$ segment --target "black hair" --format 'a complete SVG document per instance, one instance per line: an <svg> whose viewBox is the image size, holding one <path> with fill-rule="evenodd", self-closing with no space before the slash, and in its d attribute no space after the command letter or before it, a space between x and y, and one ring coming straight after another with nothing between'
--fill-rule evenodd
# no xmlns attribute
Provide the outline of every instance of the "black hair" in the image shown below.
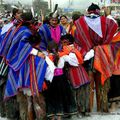
<svg viewBox="0 0 120 120"><path fill-rule="evenodd" d="M96 4L92 3L88 8L88 13L90 11L94 11L98 9L99 11L100 9L100 7Z"/></svg>
<svg viewBox="0 0 120 120"><path fill-rule="evenodd" d="M72 18L73 22L80 18L81 14L78 14L76 13L72 15Z"/></svg>
<svg viewBox="0 0 120 120"><path fill-rule="evenodd" d="M61 37L61 41L66 40L71 44L75 43L74 42L74 37L70 34L65 34L67 35L64 35Z"/></svg>
<svg viewBox="0 0 120 120"><path fill-rule="evenodd" d="M37 45L41 42L41 37L37 31L36 31L32 25L34 24L34 21L33 16L31 11L26 11L28 12L24 12L21 16L22 20L22 26L27 26L30 30L32 33L33 34L29 37L29 41L31 45L35 47Z"/></svg>
<svg viewBox="0 0 120 120"><path fill-rule="evenodd" d="M32 12L28 11L30 12L24 12L21 16L22 20L25 21L32 21L33 19L33 17Z"/></svg>
<svg viewBox="0 0 120 120"><path fill-rule="evenodd" d="M21 17L22 21L22 25L25 26L29 26L32 22L33 24L34 19L33 18L32 12L30 11L22 13Z"/></svg>
<svg viewBox="0 0 120 120"><path fill-rule="evenodd" d="M120 27L120 18L119 18L115 20L117 21L118 24L118 27Z"/></svg>
<svg viewBox="0 0 120 120"><path fill-rule="evenodd" d="M41 41L41 37L38 32L35 32L34 34L29 37L29 41L32 46L34 46L38 45Z"/></svg>
<svg viewBox="0 0 120 120"><path fill-rule="evenodd" d="M114 19L117 21L118 27L118 31L120 31L120 18L116 18L118 19Z"/></svg>
<svg viewBox="0 0 120 120"><path fill-rule="evenodd" d="M19 10L18 8L13 8L12 13L13 18Z"/></svg>
<svg viewBox="0 0 120 120"><path fill-rule="evenodd" d="M54 54L54 60L53 61L56 66L58 65L59 58L58 51L58 44L53 41L49 42L48 43L48 47L47 48L49 52Z"/></svg>
<svg viewBox="0 0 120 120"><path fill-rule="evenodd" d="M65 18L68 19L66 15L61 15L60 17L60 21L63 16Z"/></svg>
<svg viewBox="0 0 120 120"><path fill-rule="evenodd" d="M26 11L28 12L24 12L21 16L22 22L22 26L25 26L29 28L34 36L37 38L40 36L37 34L37 31L34 26L35 22L33 18L32 12L30 11Z"/></svg>
<svg viewBox="0 0 120 120"><path fill-rule="evenodd" d="M13 8L12 13L12 20L16 19L15 18L16 13L20 12L19 11L19 9L17 8Z"/></svg>

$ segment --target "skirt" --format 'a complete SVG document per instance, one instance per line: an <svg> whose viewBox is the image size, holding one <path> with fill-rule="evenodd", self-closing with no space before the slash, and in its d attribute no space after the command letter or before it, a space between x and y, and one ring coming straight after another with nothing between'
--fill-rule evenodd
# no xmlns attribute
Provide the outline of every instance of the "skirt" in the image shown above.
<svg viewBox="0 0 120 120"><path fill-rule="evenodd" d="M45 92L45 97L47 112L47 117L50 117L56 115L56 116L69 114L73 114L77 113L77 110L75 101L70 85L68 81L65 76L66 75L62 75L60 76L55 76L53 79L52 84L51 82L48 86L48 88Z"/></svg>
<svg viewBox="0 0 120 120"><path fill-rule="evenodd" d="M70 66L68 70L68 77L73 88L79 88L79 87L84 85L90 83L90 80L86 71L82 65L77 66L79 67L74 67Z"/></svg>

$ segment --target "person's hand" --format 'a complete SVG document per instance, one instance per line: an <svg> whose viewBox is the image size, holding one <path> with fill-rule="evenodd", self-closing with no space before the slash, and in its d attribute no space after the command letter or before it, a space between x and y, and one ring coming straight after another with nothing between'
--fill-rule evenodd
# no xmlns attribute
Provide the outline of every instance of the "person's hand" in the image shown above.
<svg viewBox="0 0 120 120"><path fill-rule="evenodd" d="M90 60L90 59L94 57L94 50L92 48L89 52L88 51L84 57L84 61Z"/></svg>
<svg viewBox="0 0 120 120"><path fill-rule="evenodd" d="M45 58L45 54L41 52L38 52L37 55L38 56L42 58Z"/></svg>

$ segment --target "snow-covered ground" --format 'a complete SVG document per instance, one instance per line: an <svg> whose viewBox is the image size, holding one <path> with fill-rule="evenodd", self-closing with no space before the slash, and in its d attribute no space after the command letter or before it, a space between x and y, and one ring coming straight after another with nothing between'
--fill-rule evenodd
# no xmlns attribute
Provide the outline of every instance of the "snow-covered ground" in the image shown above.
<svg viewBox="0 0 120 120"><path fill-rule="evenodd" d="M81 118L81 117L77 117L77 116L72 117L71 119L69 119L69 120L120 120L120 109L113 113L104 114L104 113L102 114L102 113L100 113L98 114L98 113L91 113L91 116L90 117L83 117ZM2 118L0 117L0 120L7 120L6 118ZM66 120L66 119L65 120ZM68 119L67 120L68 120Z"/></svg>
<svg viewBox="0 0 120 120"><path fill-rule="evenodd" d="M96 110L96 99L95 98L97 97L94 96L94 106L93 111L90 116L91 117L83 117L79 116L78 118L78 116L74 116L70 119L64 119L67 120L120 120L120 108L115 111L116 112L110 113L99 113L95 112ZM1 118L0 116L0 120L7 120L7 118Z"/></svg>
<svg viewBox="0 0 120 120"><path fill-rule="evenodd" d="M110 113L97 113L96 110L97 112L96 99L96 94L94 94L94 104L93 111L90 116L91 117L81 117L80 115L79 119L77 116L75 116L69 120L120 120L120 108L115 111L116 112Z"/></svg>
<svg viewBox="0 0 120 120"><path fill-rule="evenodd" d="M95 113L97 112L91 113L91 116L89 117L79 117L75 116L70 119L69 120L120 120L120 109L118 109L118 110L112 113L102 113L104 114L100 113ZM1 118L0 116L0 120L8 120L5 118ZM66 119L64 120L68 120L69 119Z"/></svg>
<svg viewBox="0 0 120 120"><path fill-rule="evenodd" d="M69 120L120 120L120 108L119 110L113 113L104 114L103 112L103 114L101 113L97 114L99 113L92 113L90 117L84 117L80 118L76 117L76 116Z"/></svg>
<svg viewBox="0 0 120 120"><path fill-rule="evenodd" d="M8 120L5 118L1 118L0 116L0 120Z"/></svg>

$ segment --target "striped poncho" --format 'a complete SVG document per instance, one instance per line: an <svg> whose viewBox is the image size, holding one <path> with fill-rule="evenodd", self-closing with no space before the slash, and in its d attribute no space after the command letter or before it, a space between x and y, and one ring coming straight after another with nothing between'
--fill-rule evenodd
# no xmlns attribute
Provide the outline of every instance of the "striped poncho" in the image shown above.
<svg viewBox="0 0 120 120"><path fill-rule="evenodd" d="M82 17L76 21L75 26L76 24L76 42L81 48L81 52L84 56L90 49L94 49L95 51L94 61L94 65L93 65L95 69L101 73L101 84L104 85L105 80L111 76L113 71L114 61L115 54L117 50L115 46L117 46L120 44L111 44L112 42L113 37L117 29L117 25L114 21L103 16L101 16L100 19L101 29L102 33L102 37L101 37L89 27L85 20L85 17Z"/></svg>
<svg viewBox="0 0 120 120"><path fill-rule="evenodd" d="M46 51L48 46L48 44L50 41L54 41L53 40L51 36L51 34L50 25L45 24L41 26L39 30L39 33L41 37L41 41L40 46L41 50ZM60 25L59 24L60 30L61 31L57 33L60 33L60 36L67 34L66 33L65 29ZM59 41L59 43L60 43L60 42Z"/></svg>
<svg viewBox="0 0 120 120"><path fill-rule="evenodd" d="M0 50L0 75L5 77L7 75L8 69L8 65L6 64L4 56L6 55L9 49L11 42L10 36L12 39L12 35L11 34L14 29L15 29L15 25L14 27L12 23L12 26L11 23L9 24L8 24L4 26L3 27L0 34L0 47L1 45ZM8 40L9 38L9 42Z"/></svg>
<svg viewBox="0 0 120 120"><path fill-rule="evenodd" d="M116 75L120 75L120 33L119 33L115 36L114 36L111 43L107 45L97 46L95 49L94 67L96 69L101 73L101 83L104 84L105 80L112 76L113 74Z"/></svg>
<svg viewBox="0 0 120 120"><path fill-rule="evenodd" d="M32 75L36 74L36 80L38 92L42 90L43 80L44 82L44 77L46 70L47 65L44 59L38 57L34 57L34 61L31 61L30 56L31 56L30 53L32 49L32 47L30 43L29 42L29 38L32 34L30 30L27 27L23 26L19 26L19 27L16 31L12 30L10 34L14 34L11 40L11 37L7 37L6 42L5 42L3 47L7 46L9 43L10 41L9 49L4 49L1 51L1 55L3 55L7 62L7 63L9 66L8 78L5 91L5 98L16 95L20 87L21 88L30 88L34 86L34 82L31 81L30 76L32 73ZM35 69L34 72L31 73L31 70L30 67L33 62L33 64ZM35 90L37 89L33 89ZM37 91L33 91L35 92ZM5 53L7 54L4 54Z"/></svg>

